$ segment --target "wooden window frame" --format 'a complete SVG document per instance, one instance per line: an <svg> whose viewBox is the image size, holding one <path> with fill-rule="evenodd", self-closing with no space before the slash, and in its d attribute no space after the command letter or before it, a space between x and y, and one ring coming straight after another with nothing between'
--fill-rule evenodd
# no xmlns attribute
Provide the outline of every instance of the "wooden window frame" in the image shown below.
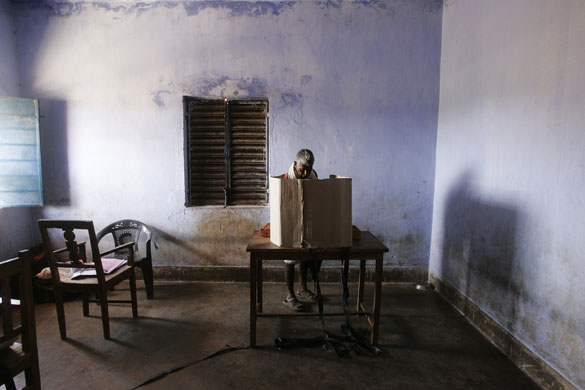
<svg viewBox="0 0 585 390"><path fill-rule="evenodd" d="M184 125L185 183L185 207L208 206L266 206L268 202L268 178L269 110L268 99L263 98L237 99L211 99L183 96Z"/></svg>
<svg viewBox="0 0 585 390"><path fill-rule="evenodd" d="M8 97L0 97L0 208L17 207L39 207L44 206L41 161L39 114L39 103L37 99L28 99Z"/></svg>

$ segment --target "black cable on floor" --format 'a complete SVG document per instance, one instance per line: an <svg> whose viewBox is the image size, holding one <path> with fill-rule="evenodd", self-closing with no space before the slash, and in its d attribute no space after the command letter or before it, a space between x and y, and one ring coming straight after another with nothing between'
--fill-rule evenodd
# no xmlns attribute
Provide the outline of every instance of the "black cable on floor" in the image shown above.
<svg viewBox="0 0 585 390"><path fill-rule="evenodd" d="M348 285L349 263L349 248L341 248L341 253L343 269L342 274L343 296L342 302L346 323L341 327L343 332L342 336L336 335L326 330L324 322L322 296L318 277L319 271L315 265L320 261L316 256L315 252L310 250L313 260L310 265L312 273L316 283L319 315L323 331L323 335L313 338L308 339L300 338L277 338L274 343L278 349L283 349L301 347L317 346L321 345L329 350L333 350L338 357L342 357L351 352L361 355L365 353L373 356L377 356L383 351L376 346L371 344L362 331L354 329L351 324L349 312L349 290Z"/></svg>
<svg viewBox="0 0 585 390"><path fill-rule="evenodd" d="M364 352L372 356L377 356L383 351L376 346L371 344L362 331L354 329L350 324L349 307L348 301L349 299L348 276L349 272L349 254L348 249L342 251L342 258L343 270L342 274L343 296L343 305L346 322L342 327L343 336L336 335L326 330L323 313L323 304L321 291L318 277L319 271L315 266L316 261L318 261L312 252L315 261L311 262L312 273L316 283L319 315L323 331L322 335L312 338L277 338L273 345L256 346L254 349L262 349L266 350L273 349L286 349L304 347L311 347L322 346L335 352L338 357L342 357L351 351L361 356ZM132 388L134 390L157 381L169 375L208 359L230 352L249 349L251 347L232 347L226 344L226 347L200 359L185 364L164 372L153 377Z"/></svg>
<svg viewBox="0 0 585 390"><path fill-rule="evenodd" d="M203 358L187 363L164 372L157 375L151 378L132 388L131 390L134 390L157 381L164 378L169 375L177 372L196 364L209 359L226 353L241 350L251 349L249 346L245 347L234 347L227 345L222 349L217 351ZM273 349L275 346L260 346L255 349Z"/></svg>

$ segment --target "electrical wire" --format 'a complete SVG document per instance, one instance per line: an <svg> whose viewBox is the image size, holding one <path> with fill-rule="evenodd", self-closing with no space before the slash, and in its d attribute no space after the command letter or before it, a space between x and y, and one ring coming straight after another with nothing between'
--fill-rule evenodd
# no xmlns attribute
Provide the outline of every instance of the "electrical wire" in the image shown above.
<svg viewBox="0 0 585 390"><path fill-rule="evenodd" d="M378 346L372 345L362 331L354 329L351 325L350 321L348 300L349 300L348 278L349 268L349 253L347 248L342 248L342 258L343 270L342 274L343 296L342 301L346 323L340 327L344 335L340 336L332 333L326 330L323 313L323 303L318 274L319 270L315 267L315 263L319 261L311 250L314 261L311 262L311 270L316 283L319 314L320 321L322 326L323 334L319 336L311 338L276 338L274 344L270 345L257 346L253 349L261 349L266 350L279 349L277 350L296 348L321 346L333 351L338 357L342 357L351 352L361 355L365 353L372 356L378 356L382 351ZM250 346L238 347L234 347L227 345L223 348L200 359L195 360L161 373L151 378L132 388L131 390L135 390L146 385L153 383L181 370L217 356L236 351L250 349Z"/></svg>

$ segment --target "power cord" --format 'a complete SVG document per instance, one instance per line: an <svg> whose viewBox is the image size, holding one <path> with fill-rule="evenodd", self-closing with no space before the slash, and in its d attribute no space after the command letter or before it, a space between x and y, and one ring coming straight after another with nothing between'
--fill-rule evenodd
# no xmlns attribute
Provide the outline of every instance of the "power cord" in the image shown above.
<svg viewBox="0 0 585 390"><path fill-rule="evenodd" d="M383 351L378 347L370 343L363 331L354 329L350 324L349 307L348 301L349 297L348 281L349 265L349 252L348 248L342 248L342 258L343 270L342 274L343 296L343 305L346 321L345 325L341 326L343 336L336 335L326 330L324 321L322 296L318 277L319 271L315 266L317 259L313 251L311 252L315 261L311 262L312 272L315 279L317 290L317 298L319 311L319 315L323 331L322 335L312 338L277 338L273 345L268 345L258 346L253 349L271 350L275 349L279 350L303 347L312 347L321 346L327 349L335 352L338 357L342 357L351 352L361 355L365 353L372 356L377 356ZM235 351L251 349L249 346L243 347L234 347L227 345L225 347L203 358L179 366L159 374L143 382L130 390L134 390L162 379L169 375L177 372L211 358Z"/></svg>

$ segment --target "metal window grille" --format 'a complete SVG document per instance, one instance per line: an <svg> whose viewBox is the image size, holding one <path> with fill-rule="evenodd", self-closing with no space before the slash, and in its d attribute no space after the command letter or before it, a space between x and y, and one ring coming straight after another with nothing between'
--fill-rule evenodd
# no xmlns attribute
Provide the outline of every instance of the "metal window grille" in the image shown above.
<svg viewBox="0 0 585 390"><path fill-rule="evenodd" d="M268 100L207 100L184 96L185 128L186 206L219 205L267 205L268 154Z"/></svg>

